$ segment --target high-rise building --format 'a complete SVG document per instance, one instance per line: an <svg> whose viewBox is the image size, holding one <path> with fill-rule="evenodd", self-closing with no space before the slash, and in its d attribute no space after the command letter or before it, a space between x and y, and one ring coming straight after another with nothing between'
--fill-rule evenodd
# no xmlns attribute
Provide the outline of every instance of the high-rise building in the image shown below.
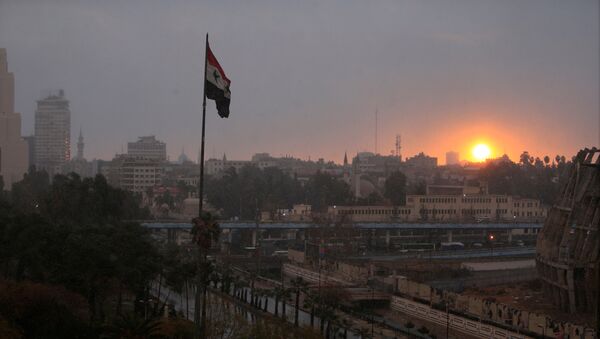
<svg viewBox="0 0 600 339"><path fill-rule="evenodd" d="M163 142L156 139L155 136L143 136L138 138L138 141L134 142L129 142L127 148L127 155L133 157L142 158L160 162L166 161L166 144Z"/></svg>
<svg viewBox="0 0 600 339"><path fill-rule="evenodd" d="M29 135L31 136L27 136L23 137L28 146L28 168L34 165L35 163L35 136L33 135Z"/></svg>
<svg viewBox="0 0 600 339"><path fill-rule="evenodd" d="M6 49L1 48L0 51L0 174L4 180L5 189L10 190L13 183L21 180L28 167L28 149L27 142L21 137L21 117L19 113L14 112L14 75L8 71Z"/></svg>
<svg viewBox="0 0 600 339"><path fill-rule="evenodd" d="M63 165L69 161L71 157L70 150L70 115L69 102L65 97L63 89L55 93L51 93L43 99L37 101L37 108L35 114L35 164L38 169L44 169L49 173L51 177L55 174L61 173Z"/></svg>
<svg viewBox="0 0 600 339"><path fill-rule="evenodd" d="M460 162L459 157L459 153L454 151L448 151L450 152L446 152L446 165L458 165Z"/></svg>

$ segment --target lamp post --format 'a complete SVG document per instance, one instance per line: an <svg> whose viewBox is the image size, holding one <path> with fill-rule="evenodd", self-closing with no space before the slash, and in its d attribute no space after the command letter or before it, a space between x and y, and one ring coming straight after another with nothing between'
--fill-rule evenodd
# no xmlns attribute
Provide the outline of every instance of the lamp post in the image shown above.
<svg viewBox="0 0 600 339"><path fill-rule="evenodd" d="M369 278L367 283L371 290L371 334L371 338L374 338L374 292L374 280L371 276L371 278Z"/></svg>
<svg viewBox="0 0 600 339"><path fill-rule="evenodd" d="M449 339L449 306L447 301L445 302L446 310L446 339Z"/></svg>

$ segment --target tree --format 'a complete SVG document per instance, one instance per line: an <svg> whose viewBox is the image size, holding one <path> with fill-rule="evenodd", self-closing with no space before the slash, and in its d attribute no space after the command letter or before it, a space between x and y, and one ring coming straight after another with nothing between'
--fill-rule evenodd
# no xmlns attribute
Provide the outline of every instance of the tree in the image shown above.
<svg viewBox="0 0 600 339"><path fill-rule="evenodd" d="M294 320L294 324L297 328L299 324L299 311L300 305L299 305L301 293L305 293L308 287L308 283L304 281L301 277L297 277L291 281L292 289L295 293L295 303L294 305L295 309Z"/></svg>
<svg viewBox="0 0 600 339"><path fill-rule="evenodd" d="M43 203L43 199L49 186L49 175L44 171L36 171L34 166L24 176L23 180L13 184L11 195L11 200L14 208L21 212L26 213L40 212L41 204Z"/></svg>
<svg viewBox="0 0 600 339"><path fill-rule="evenodd" d="M530 166L533 161L533 157L531 156L530 155L528 151L523 151L519 158L520 159L519 162L521 165L525 167Z"/></svg>
<svg viewBox="0 0 600 339"><path fill-rule="evenodd" d="M197 217L192 220L193 228L192 227L193 243L197 245L199 250L199 254L202 259L199 265L198 279L198 283L196 287L195 306L195 321L198 331L197 335L204 337L206 334L206 310L207 290L210 276L214 268L211 262L207 260L208 251L211 249L213 242L217 244L220 233L219 225L213 215L208 212L203 212L201 216ZM201 310L200 315L197 311L201 306Z"/></svg>
<svg viewBox="0 0 600 339"><path fill-rule="evenodd" d="M173 208L175 201L175 200L171 194L168 190L165 190L163 194L156 197L155 200L156 203L159 207L165 204L170 208Z"/></svg>
<svg viewBox="0 0 600 339"><path fill-rule="evenodd" d="M545 155L543 160L546 166L548 166L550 162L550 157L547 155Z"/></svg>
<svg viewBox="0 0 600 339"><path fill-rule="evenodd" d="M406 199L406 177L403 173L399 171L395 171L386 179L384 187L384 197L391 201L393 205L398 206L405 205Z"/></svg>
<svg viewBox="0 0 600 339"><path fill-rule="evenodd" d="M133 313L132 313L121 316L112 324L106 328L105 332L109 337L116 338L147 339L159 337L159 332L160 322L155 318L150 318L146 319Z"/></svg>
<svg viewBox="0 0 600 339"><path fill-rule="evenodd" d="M93 337L92 329L86 322L87 318L85 300L81 295L71 292L63 288L28 282L7 282L0 282L0 335L4 338L10 336L4 336L3 319L12 325L12 332L20 332L25 338L70 338Z"/></svg>
<svg viewBox="0 0 600 339"><path fill-rule="evenodd" d="M407 187L407 192L408 194L417 195L424 195L426 194L426 190L427 184L424 180L418 180L418 181L412 184Z"/></svg>
<svg viewBox="0 0 600 339"><path fill-rule="evenodd" d="M134 293L141 293L156 274L157 255L147 230L136 223L126 223L123 219L134 216L136 209L128 207L135 203L130 193L108 186L102 176L83 179L76 175L56 176L52 185L42 187L46 180L44 173L30 172L22 181L14 184L17 192L16 201L22 208L14 208L6 203L0 203L0 244L4 245L0 251L0 266L4 275L17 281L26 279L42 283L61 285L86 297L91 322L102 322L105 317L105 300L115 290L127 289ZM32 210L21 210L25 206L32 206L26 198L33 198L36 205Z"/></svg>
<svg viewBox="0 0 600 339"><path fill-rule="evenodd" d="M310 178L305 187L306 201L308 204L312 205L312 210L318 212L323 212L327 210L328 206L335 205L344 205L349 204L352 200L352 195L350 191L350 187L344 182L338 180L327 173L318 172Z"/></svg>

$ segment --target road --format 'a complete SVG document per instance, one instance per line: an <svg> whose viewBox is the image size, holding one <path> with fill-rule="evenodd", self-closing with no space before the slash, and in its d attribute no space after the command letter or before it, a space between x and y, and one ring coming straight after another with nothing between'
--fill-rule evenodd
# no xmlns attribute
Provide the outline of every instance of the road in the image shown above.
<svg viewBox="0 0 600 339"><path fill-rule="evenodd" d="M364 259L382 261L394 261L402 259L435 259L442 260L481 258L519 257L533 257L535 254L535 247L505 247L507 248L482 249L435 251L437 252L421 251L423 252L415 251L401 254L389 255L367 255L348 257L351 259Z"/></svg>

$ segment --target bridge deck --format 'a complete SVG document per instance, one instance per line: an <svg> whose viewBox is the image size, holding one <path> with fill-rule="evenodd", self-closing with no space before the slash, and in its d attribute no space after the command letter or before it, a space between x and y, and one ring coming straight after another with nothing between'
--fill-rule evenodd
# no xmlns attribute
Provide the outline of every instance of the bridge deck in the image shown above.
<svg viewBox="0 0 600 339"><path fill-rule="evenodd" d="M348 226L348 228L363 229L402 230L437 229L438 230L467 229L488 229L492 230L507 229L522 229L526 228L541 229L543 225L542 223L355 223ZM306 229L324 227L334 227L332 226L321 226L317 224L307 223L259 223L258 229ZM191 223L171 222L145 222L141 225L151 229L191 229ZM251 222L220 222L221 229L252 229L256 228L256 224Z"/></svg>

